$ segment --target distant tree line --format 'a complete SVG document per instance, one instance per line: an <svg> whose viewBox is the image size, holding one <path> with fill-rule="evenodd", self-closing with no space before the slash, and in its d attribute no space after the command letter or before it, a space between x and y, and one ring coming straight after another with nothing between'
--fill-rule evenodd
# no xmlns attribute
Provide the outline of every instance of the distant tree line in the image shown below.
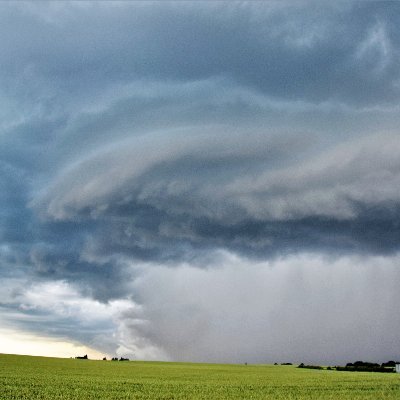
<svg viewBox="0 0 400 400"><path fill-rule="evenodd" d="M325 369L321 366L315 365L306 365L303 363L302 363L297 367L300 368L315 369Z"/></svg>
<svg viewBox="0 0 400 400"><path fill-rule="evenodd" d="M385 372L389 373L391 372L395 372L396 361L389 361L385 363L380 364L360 361L357 361L353 363L347 363L345 367L336 367L336 370L341 371L364 372Z"/></svg>
<svg viewBox="0 0 400 400"><path fill-rule="evenodd" d="M376 372L391 373L395 372L395 365L400 362L390 361L381 364L359 361L357 361L353 363L348 363L344 366L326 367L327 370L347 371L356 372ZM315 369L320 370L326 369L324 367L317 365L306 365L302 363L297 368Z"/></svg>
<svg viewBox="0 0 400 400"><path fill-rule="evenodd" d="M113 361L129 361L129 358L127 358L121 357L119 360L118 357L114 357L110 360ZM83 356L78 356L74 358L78 359L83 359L88 360L88 358L87 354ZM107 358L105 357L103 357L103 361L107 361Z"/></svg>

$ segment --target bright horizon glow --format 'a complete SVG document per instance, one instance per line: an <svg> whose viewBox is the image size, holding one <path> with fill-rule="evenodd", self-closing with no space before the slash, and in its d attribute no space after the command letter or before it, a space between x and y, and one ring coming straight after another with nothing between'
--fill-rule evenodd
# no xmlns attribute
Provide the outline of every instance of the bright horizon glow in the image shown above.
<svg viewBox="0 0 400 400"><path fill-rule="evenodd" d="M105 356L110 357L107 354L101 353L96 350L83 345L53 338L46 337L19 331L12 329L0 329L0 353L39 356L65 358L80 356L87 354L90 359L101 359Z"/></svg>

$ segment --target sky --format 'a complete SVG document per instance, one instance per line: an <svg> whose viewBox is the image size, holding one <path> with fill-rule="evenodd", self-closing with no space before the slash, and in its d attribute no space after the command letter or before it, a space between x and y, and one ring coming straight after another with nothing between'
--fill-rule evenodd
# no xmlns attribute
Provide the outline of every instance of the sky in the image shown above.
<svg viewBox="0 0 400 400"><path fill-rule="evenodd" d="M134 359L242 363L294 362L336 364L359 360L381 362L400 358L400 315L398 311L400 274L400 34L400 3L394 2L186 2L0 2L0 254L0 352L70 357L85 352L92 358L122 356Z"/></svg>

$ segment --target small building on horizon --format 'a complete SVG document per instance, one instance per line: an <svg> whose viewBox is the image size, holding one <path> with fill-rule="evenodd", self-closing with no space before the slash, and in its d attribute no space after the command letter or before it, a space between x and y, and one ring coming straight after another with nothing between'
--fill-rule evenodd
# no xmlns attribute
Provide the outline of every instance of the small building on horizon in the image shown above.
<svg viewBox="0 0 400 400"><path fill-rule="evenodd" d="M400 373L400 363L396 363L395 367L396 373Z"/></svg>

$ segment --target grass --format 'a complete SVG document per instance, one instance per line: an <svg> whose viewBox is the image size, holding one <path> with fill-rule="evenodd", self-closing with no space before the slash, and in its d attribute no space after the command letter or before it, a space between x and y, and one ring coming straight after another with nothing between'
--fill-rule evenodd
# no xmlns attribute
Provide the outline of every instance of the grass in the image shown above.
<svg viewBox="0 0 400 400"><path fill-rule="evenodd" d="M0 354L0 400L25 399L33 400L38 399L50 400L65 399L93 400L112 399L278 399L350 399L372 399L400 399L400 374L361 373L298 369L294 366L203 364L147 362L120 362L64 359L9 355Z"/></svg>

